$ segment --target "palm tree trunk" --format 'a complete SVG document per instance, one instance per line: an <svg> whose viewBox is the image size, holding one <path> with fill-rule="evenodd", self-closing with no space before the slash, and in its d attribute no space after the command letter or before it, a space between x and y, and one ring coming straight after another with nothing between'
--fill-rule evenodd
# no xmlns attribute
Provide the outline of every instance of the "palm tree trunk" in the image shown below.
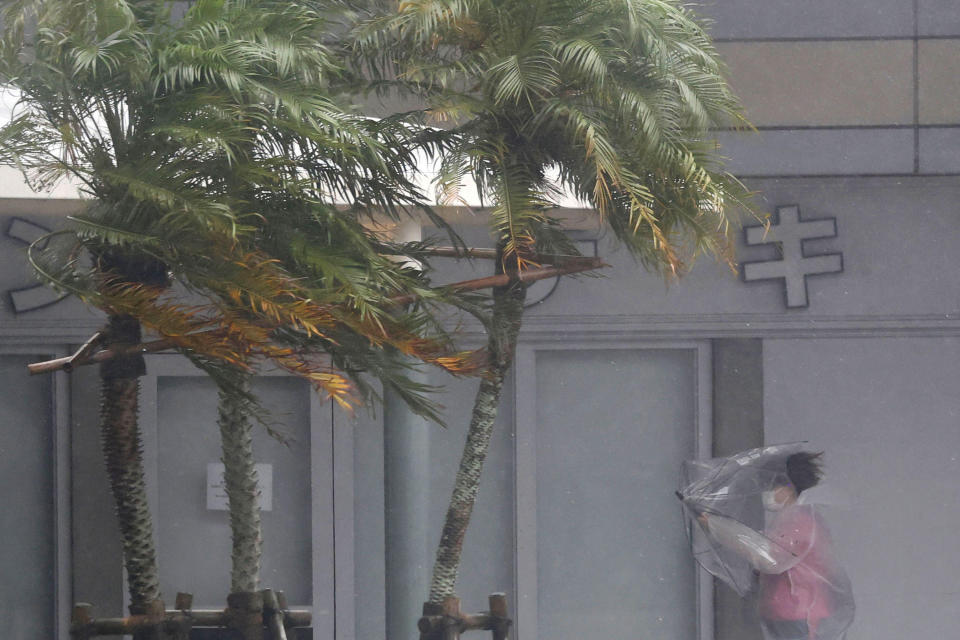
<svg viewBox="0 0 960 640"><path fill-rule="evenodd" d="M101 364L101 432L102 448L114 500L121 537L130 598L130 611L134 614L163 614L163 604L160 599L159 578L151 517L149 511L142 460L142 445L138 425L138 405L139 377L145 374L144 358L138 354L115 359ZM129 316L111 316L105 338L106 344L137 344L141 340L139 321ZM149 638L152 634L140 634L137 638Z"/></svg>
<svg viewBox="0 0 960 640"><path fill-rule="evenodd" d="M458 470L434 566L429 598L430 603L442 603L445 598L454 596L464 538L478 492L480 479L498 409L504 379L512 364L522 319L527 286L519 281L493 290L493 314L488 336L489 367L481 382L475 401L466 443Z"/></svg>
<svg viewBox="0 0 960 640"><path fill-rule="evenodd" d="M262 595L258 592L262 542L258 482L252 446L252 430L243 395L249 388L249 375L238 372L241 381L238 391L221 387L219 391L219 425L221 437L225 487L228 501L232 540L232 561L230 593L228 603L232 627L246 640L260 640L263 635L262 615L263 607Z"/></svg>
<svg viewBox="0 0 960 640"><path fill-rule="evenodd" d="M258 503L258 479L254 461L251 424L242 398L226 389L221 389L219 393L219 425L222 443L225 488L228 499L231 530L233 543L232 550L231 592L252 592L258 590L262 543L260 510ZM244 390L249 387L249 381L245 373L242 385Z"/></svg>

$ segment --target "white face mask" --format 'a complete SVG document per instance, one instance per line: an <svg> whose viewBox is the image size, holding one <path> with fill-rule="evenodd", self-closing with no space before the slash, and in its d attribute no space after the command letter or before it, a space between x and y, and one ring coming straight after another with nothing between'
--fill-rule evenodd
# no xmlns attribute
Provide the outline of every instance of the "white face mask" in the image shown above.
<svg viewBox="0 0 960 640"><path fill-rule="evenodd" d="M770 511L778 511L783 509L784 505L783 503L777 501L776 496L776 490L771 490L762 492L762 500L764 509Z"/></svg>

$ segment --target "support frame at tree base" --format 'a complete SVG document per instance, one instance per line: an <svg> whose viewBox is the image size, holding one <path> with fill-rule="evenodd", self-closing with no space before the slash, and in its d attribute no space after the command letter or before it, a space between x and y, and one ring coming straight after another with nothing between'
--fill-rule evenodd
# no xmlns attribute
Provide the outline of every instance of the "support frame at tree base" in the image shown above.
<svg viewBox="0 0 960 640"><path fill-rule="evenodd" d="M236 627L236 614L232 607L222 610L192 610L192 594L178 592L174 609L118 618L97 618L92 615L93 605L86 603L77 603L74 607L70 635L75 640L81 640L110 635L153 633L156 638L164 640L187 640L193 628L209 628L232 629ZM256 595L262 604L259 623L263 628L263 640L288 640L288 630L311 627L312 615L309 610L292 610L288 608L283 592L277 592L267 589L250 595Z"/></svg>
<svg viewBox="0 0 960 640"><path fill-rule="evenodd" d="M506 595L502 593L494 593L489 596L489 611L476 614L462 613L460 609L460 598L448 597L441 603L426 602L423 606L423 615L419 620L420 640L458 640L464 631L475 630L492 631L492 640L507 640L512 621L508 616L508 612Z"/></svg>

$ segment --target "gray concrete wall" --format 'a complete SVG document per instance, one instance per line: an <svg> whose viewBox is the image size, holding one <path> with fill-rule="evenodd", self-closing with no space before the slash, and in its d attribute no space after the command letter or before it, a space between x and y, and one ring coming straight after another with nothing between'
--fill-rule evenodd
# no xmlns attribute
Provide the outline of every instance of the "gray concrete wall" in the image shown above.
<svg viewBox="0 0 960 640"><path fill-rule="evenodd" d="M470 529L464 544L461 575L457 590L465 610L478 611L486 608L487 596L492 592L505 591L513 595L513 483L512 382L508 380ZM384 517L383 425L379 413L358 412L355 417L355 525L357 638L382 638L385 631L385 566L386 544ZM419 570L428 582L448 503L467 430L476 384L474 380L453 378L443 374L434 373L428 377L432 384L443 385L444 418L447 428L432 424L429 445L430 467L428 471L429 512L427 525L428 537L424 542L430 561ZM409 637L416 638L416 627L410 626ZM425 601L428 593L421 593L419 599Z"/></svg>
<svg viewBox="0 0 960 640"><path fill-rule="evenodd" d="M106 617L126 615L123 604L124 595L122 549L108 480L102 459L99 423L99 377L96 367L85 367L71 374L71 426L73 433L72 460L72 498L73 592L76 600L93 603L95 615Z"/></svg>
<svg viewBox="0 0 960 640"><path fill-rule="evenodd" d="M822 495L830 505L825 510L841 560L851 575L858 615L848 635L849 640L954 637L960 610L956 596L960 583L956 569L960 559L960 549L955 541L958 519L956 480L960 467L960 395L956 384L960 374L960 337L871 337L844 339L769 339L764 341L764 394L765 436L768 442L809 440L811 448L826 451L826 478Z"/></svg>
<svg viewBox="0 0 960 640"><path fill-rule="evenodd" d="M747 186L758 191L757 202L761 211L771 215L777 206L797 204L804 219L836 217L838 237L807 242L809 253L843 252L844 273L809 277L810 308L784 310L782 280L744 283L723 266L702 258L688 276L666 288L662 279L644 274L629 256L602 243L600 254L612 264L601 279L564 280L547 303L529 311L525 328L585 328L599 322L653 332L667 332L685 327L696 333L722 332L734 327L749 333L776 327L784 330L803 326L813 329L849 322L874 323L935 321L941 323L955 322L960 308L960 283L952 276L960 257L960 244L955 241L957 203L960 199L960 182L953 178L859 178L751 180ZM745 246L740 236L737 247L739 260L770 260L779 257L774 245ZM744 224L760 224L748 218Z"/></svg>
<svg viewBox="0 0 960 640"><path fill-rule="evenodd" d="M758 339L741 338L737 339L716 339L712 341L713 387L713 455L719 457L762 446L764 442L763 431L764 416L763 411L763 341ZM752 604L743 599L723 582L714 580L714 619L716 640L763 640Z"/></svg>
<svg viewBox="0 0 960 640"><path fill-rule="evenodd" d="M578 640L596 635L625 639L635 634L683 640L697 639L697 584L674 493L680 463L695 456L698 442L698 355L696 349L632 347L626 344L611 348L565 348L561 345L536 351L534 370L520 369L518 375L534 379L523 388L537 424L523 433L536 455L524 459L527 477L535 478L536 497L518 496L536 514L523 523L536 531L536 621L520 618L520 635L533 638L529 628L535 621L537 638ZM520 598L533 598L531 591L519 590Z"/></svg>
<svg viewBox="0 0 960 640"><path fill-rule="evenodd" d="M770 391L769 376L790 364L760 348L759 339L829 335L833 336L923 334L938 335L957 330L958 285L952 274L960 260L960 246L955 242L954 221L960 186L950 178L800 178L751 181L750 186L762 191L759 201L768 212L778 205L798 204L804 217L836 216L839 237L810 243L818 251L843 251L846 269L842 274L810 278L810 308L786 311L780 282L743 283L721 266L703 260L690 275L666 289L659 278L644 274L630 259L601 239L601 254L614 265L602 279L563 280L549 299L528 311L523 340L562 335L573 342L605 336L740 338L715 342L714 397L716 452L757 445L759 416L766 414L767 440L802 438L803 432L770 435L771 414L784 391ZM101 474L96 429L95 370L89 369L74 375L74 417L77 424L74 533L76 594L95 601L103 614L120 614L121 602L119 557L109 504L101 499L106 490ZM497 433L475 525L467 539L461 593L466 608L481 609L489 591L513 588L513 444L508 403ZM358 638L381 637L384 626L384 547L382 422L361 413L354 434L356 601L356 629ZM437 539L476 383L436 379L450 385L444 397L450 428L431 433L431 511L429 528ZM719 638L738 637L749 618L720 591L716 619ZM73 331L74 327L53 328L60 321L42 311L3 322L8 331L36 323L36 332ZM441 276L452 281L487 273L489 263L461 264L440 261ZM770 259L776 256L774 248L739 246L742 259ZM886 595L874 574L854 573L855 586ZM487 245L482 225L464 229L472 244ZM834 524L838 536L857 537L855 523L842 520ZM98 558L111 564L115 580L102 582ZM760 382L757 364L761 354L768 372ZM895 449L880 445L875 455L894 455ZM757 405L761 388L767 405L761 413ZM852 430L844 437L855 438L863 432ZM940 518L956 517L943 510Z"/></svg>
<svg viewBox="0 0 960 640"><path fill-rule="evenodd" d="M35 360L38 356L27 354L5 354L0 357L0 383L5 391L4 402L0 403L0 480L0 528L3 543L0 550L0 611L4 637L14 640L30 640L54 635L56 625L56 561L55 460L54 420L50 379L29 379L24 374L26 364Z"/></svg>
<svg viewBox="0 0 960 640"><path fill-rule="evenodd" d="M781 281L745 284L724 267L702 260L688 277L669 286L648 275L600 234L600 254L613 265L602 279L564 280L544 303L529 310L522 339L605 340L713 339L714 451L719 454L770 442L808 438L827 452L830 484L850 497L851 508L828 514L861 608L849 638L951 637L956 618L956 545L943 536L960 526L951 492L957 469L956 340L960 333L960 243L956 241L960 187L960 102L955 77L960 45L960 11L955 0L705 0L698 12L716 19L712 30L759 135L717 132L732 169L747 178L765 214L782 205L798 205L804 218L836 217L838 237L808 242L810 252L843 252L844 273L808 278L809 308L786 310ZM72 374L73 588L77 598L95 602L100 615L122 614L122 587L119 548L98 446L95 369ZM492 589L513 591L514 473L513 407L507 402L497 429L474 524L466 543L461 593L465 608L479 610ZM384 638L385 529L382 419L360 413L354 430L354 525L356 638ZM435 378L445 384L449 429L431 431L428 546L435 548L476 383ZM21 344L77 344L95 329L100 320L73 300L17 316L5 295L0 304L0 336ZM12 216L24 216L51 227L78 204L69 200L0 198L0 231L6 232ZM0 288L7 292L33 283L17 239L0 232ZM739 640L756 631L740 604L721 588L717 593L717 638ZM439 278L450 282L489 272L489 263L461 264L438 260ZM737 237L740 260L776 259L775 246L748 247ZM489 247L480 215L464 228L469 243ZM23 194L6 171L5 195ZM582 233L595 235L596 223L575 219Z"/></svg>
<svg viewBox="0 0 960 640"><path fill-rule="evenodd" d="M221 461L222 455L216 424L217 396L213 381L196 376L165 376L157 379L156 436L158 560L162 569L161 589L169 602L178 591L190 591L198 608L222 608L230 586L230 532L228 511L208 509L206 496L207 464ZM256 462L272 466L272 509L261 513L261 525L264 542L260 587L285 591L290 606L310 606L313 600L311 555L313 551L311 541L323 538L313 534L311 524L311 484L304 479L310 478L310 387L305 381L281 376L254 380L253 389L290 441L288 445L275 440L258 424L254 431L253 445ZM314 488L329 491L329 487Z"/></svg>
<svg viewBox="0 0 960 640"><path fill-rule="evenodd" d="M714 20L710 30L729 66L731 81L743 99L748 118L760 129L758 134L722 133L719 138L739 175L864 175L957 174L959 151L949 142L955 139L960 117L954 75L960 39L960 11L952 0L803 1L703 0L693 10Z"/></svg>
<svg viewBox="0 0 960 640"><path fill-rule="evenodd" d="M693 5L693 10L698 14L712 19L714 23L709 32L717 39L776 38L836 38L913 36L914 0L873 0L866 2L823 0L807 0L801 3L784 0L769 0L762 2L755 0L702 0ZM937 3L925 0L926 5Z"/></svg>

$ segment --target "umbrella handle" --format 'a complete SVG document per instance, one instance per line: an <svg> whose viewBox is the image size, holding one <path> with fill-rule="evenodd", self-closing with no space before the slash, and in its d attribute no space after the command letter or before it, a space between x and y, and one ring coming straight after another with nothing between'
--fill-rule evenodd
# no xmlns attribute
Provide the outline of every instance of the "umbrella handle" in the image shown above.
<svg viewBox="0 0 960 640"><path fill-rule="evenodd" d="M679 500L684 501L685 498L683 494L678 490L674 492L676 496Z"/></svg>

